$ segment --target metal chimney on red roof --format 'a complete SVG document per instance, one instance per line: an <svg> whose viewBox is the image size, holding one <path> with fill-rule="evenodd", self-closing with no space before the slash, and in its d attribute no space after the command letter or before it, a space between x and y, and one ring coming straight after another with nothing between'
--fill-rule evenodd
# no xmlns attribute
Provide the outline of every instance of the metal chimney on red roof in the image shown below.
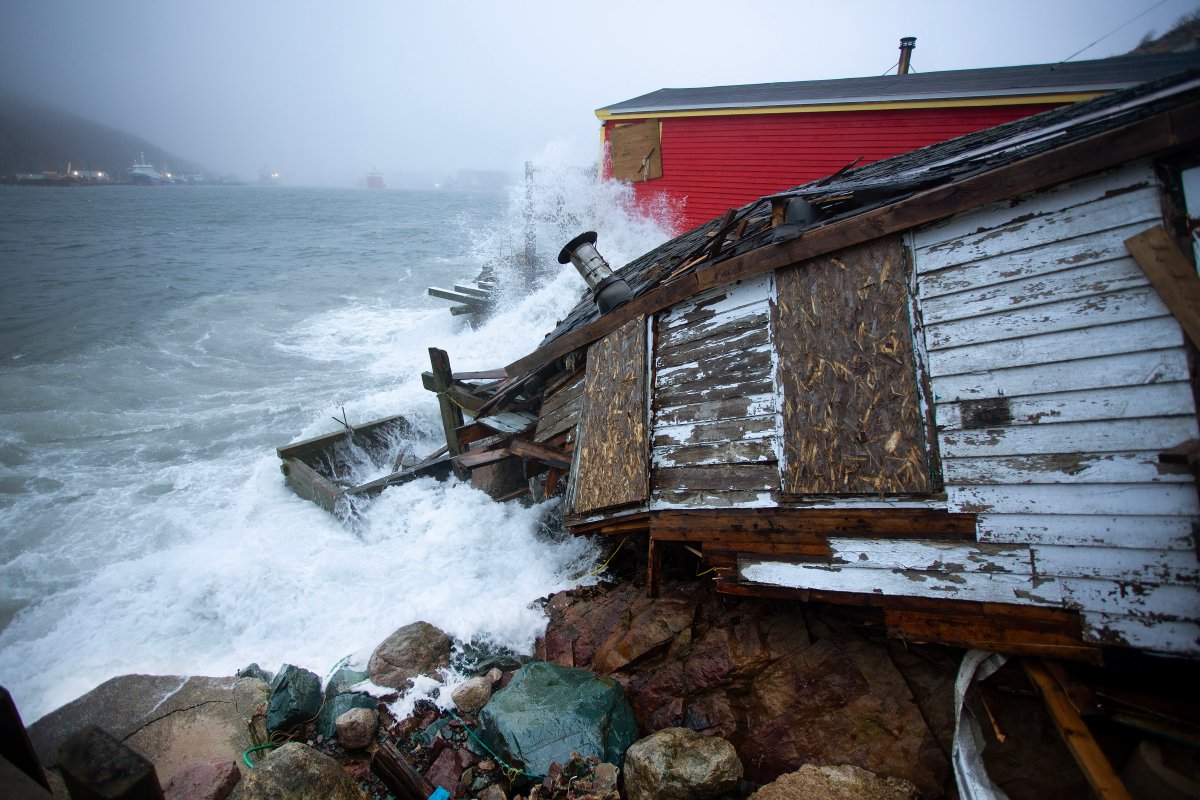
<svg viewBox="0 0 1200 800"><path fill-rule="evenodd" d="M900 52L900 57L898 65L898 75L907 75L910 71L911 54L916 45L916 37L902 37L899 44Z"/></svg>

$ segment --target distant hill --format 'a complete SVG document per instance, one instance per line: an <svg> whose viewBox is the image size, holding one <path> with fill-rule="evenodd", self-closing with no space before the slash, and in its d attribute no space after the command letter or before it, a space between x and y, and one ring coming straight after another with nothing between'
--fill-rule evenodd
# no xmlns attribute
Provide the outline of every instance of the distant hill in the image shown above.
<svg viewBox="0 0 1200 800"><path fill-rule="evenodd" d="M28 98L10 94L0 94L0 175L13 175L19 173L40 173L45 170L64 171L69 162L73 169L106 171L116 180L123 180L127 169L141 152L148 162L159 166L167 163L173 172L195 172L201 169L199 165L168 153L161 148L145 140Z"/></svg>
<svg viewBox="0 0 1200 800"><path fill-rule="evenodd" d="M1171 30L1155 39L1153 32L1147 33L1139 45L1130 53L1137 54L1155 54L1193 50L1197 48L1197 43L1200 38L1200 10L1182 16L1176 20Z"/></svg>

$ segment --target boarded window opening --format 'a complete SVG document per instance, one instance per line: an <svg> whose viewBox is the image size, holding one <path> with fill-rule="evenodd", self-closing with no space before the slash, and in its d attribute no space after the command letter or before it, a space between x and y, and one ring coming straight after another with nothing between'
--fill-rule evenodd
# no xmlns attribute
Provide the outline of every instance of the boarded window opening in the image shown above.
<svg viewBox="0 0 1200 800"><path fill-rule="evenodd" d="M631 320L590 347L588 351L582 404L567 506L570 514L584 514L601 509L643 502L649 496L649 452L646 421L646 327L644 315Z"/></svg>
<svg viewBox="0 0 1200 800"><path fill-rule="evenodd" d="M641 122L615 125L608 129L612 175L614 179L632 182L640 182L662 177L662 168L659 121L655 118Z"/></svg>
<svg viewBox="0 0 1200 800"><path fill-rule="evenodd" d="M899 238L884 238L777 271L778 295L773 317L779 360L779 383L782 389L784 467L781 483L786 494L929 494L932 488L916 379L906 284L907 256Z"/></svg>

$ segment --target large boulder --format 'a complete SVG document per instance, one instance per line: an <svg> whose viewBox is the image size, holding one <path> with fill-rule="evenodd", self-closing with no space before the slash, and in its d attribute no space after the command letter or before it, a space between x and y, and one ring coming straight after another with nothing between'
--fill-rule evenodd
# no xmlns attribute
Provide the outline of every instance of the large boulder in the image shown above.
<svg viewBox="0 0 1200 800"><path fill-rule="evenodd" d="M792 800L796 798L821 798L825 800L916 800L920 796L916 786L906 780L880 776L851 765L823 766L805 765L799 771L786 774L754 793L749 800Z"/></svg>
<svg viewBox="0 0 1200 800"><path fill-rule="evenodd" d="M368 800L366 796L333 758L297 742L290 742L273 751L247 773L231 795L229 800Z"/></svg>
<svg viewBox="0 0 1200 800"><path fill-rule="evenodd" d="M266 717L266 727L268 734L280 731L287 732L308 721L315 719L322 707L322 698L320 680L316 674L293 665L285 664L270 683L271 694Z"/></svg>
<svg viewBox="0 0 1200 800"><path fill-rule="evenodd" d="M749 781L763 785L806 764L851 764L874 772L909 779L926 795L937 798L953 783L948 760L939 740L945 726L939 715L932 727L906 675L900 671L883 636L873 636L837 616L791 602L721 596L704 582L664 580L659 598L647 598L639 581L607 587L588 587L556 594L547 599L548 628L536 654L546 660L608 674L623 685L641 731L683 727L728 739L738 751ZM953 661L920 685L932 692L931 702L943 696L944 679L953 680Z"/></svg>
<svg viewBox="0 0 1200 800"><path fill-rule="evenodd" d="M269 695L266 683L254 678L127 675L114 678L29 725L30 738L44 767L54 766L58 749L65 740L87 725L99 725L152 762L162 786L168 785L174 777L198 762L221 759L240 761L242 752L253 745L247 724Z"/></svg>
<svg viewBox="0 0 1200 800"><path fill-rule="evenodd" d="M419 621L400 628L377 646L368 663L368 673L371 681L380 686L403 690L409 688L414 677L425 674L441 680L443 670L449 666L453 640L445 633L427 622Z"/></svg>
<svg viewBox="0 0 1200 800"><path fill-rule="evenodd" d="M354 708L336 718L336 736L346 750L354 750L365 749L374 741L378 725L377 713L374 709Z"/></svg>
<svg viewBox="0 0 1200 800"><path fill-rule="evenodd" d="M462 712L469 715L474 715L487 703L491 696L493 687L502 678L499 669L493 669L485 675L473 677L454 689L451 694L452 699L456 707Z"/></svg>
<svg viewBox="0 0 1200 800"><path fill-rule="evenodd" d="M744 774L742 764L733 745L720 737L708 737L686 728L666 728L633 744L626 753L624 769L625 789L628 800L711 800L735 789Z"/></svg>
<svg viewBox="0 0 1200 800"><path fill-rule="evenodd" d="M545 775L553 762L566 765L573 751L605 762L620 765L626 750L637 738L637 726L621 686L614 680L591 672L544 662L532 662L518 670L507 687L495 693L479 715L479 735L488 746L507 760L523 763L527 771Z"/></svg>

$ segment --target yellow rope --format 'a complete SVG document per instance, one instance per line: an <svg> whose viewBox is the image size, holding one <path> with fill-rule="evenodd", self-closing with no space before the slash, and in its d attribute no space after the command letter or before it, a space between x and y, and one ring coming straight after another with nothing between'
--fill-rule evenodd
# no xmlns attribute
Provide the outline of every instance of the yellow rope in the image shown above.
<svg viewBox="0 0 1200 800"><path fill-rule="evenodd" d="M592 572L587 574L585 577L589 577L598 574L608 567L612 560L627 540L629 536L625 536L621 541L601 567Z"/></svg>

